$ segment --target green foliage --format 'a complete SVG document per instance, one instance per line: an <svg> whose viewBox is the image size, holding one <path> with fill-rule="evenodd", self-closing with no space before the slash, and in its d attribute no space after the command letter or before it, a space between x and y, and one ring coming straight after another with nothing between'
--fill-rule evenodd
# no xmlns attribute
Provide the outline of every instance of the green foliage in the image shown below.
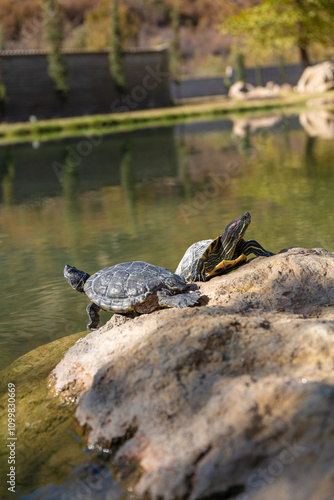
<svg viewBox="0 0 334 500"><path fill-rule="evenodd" d="M13 204L15 200L14 191L15 167L11 149L6 148L2 148L1 160L0 179L2 190L3 203L8 206Z"/></svg>
<svg viewBox="0 0 334 500"><path fill-rule="evenodd" d="M2 116L5 112L7 100L7 94L5 85L2 83L1 78L1 73L0 75L0 113Z"/></svg>
<svg viewBox="0 0 334 500"><path fill-rule="evenodd" d="M277 53L281 53L295 47L299 48L303 62L307 64L309 47L313 44L327 45L334 43L334 32L333 28L334 16L334 2L330 0L282 0L278 2L274 0L263 0L260 4L254 7L242 10L236 15L226 17L221 27L223 33L243 38L245 46L250 50L257 50L263 53L269 49Z"/></svg>
<svg viewBox="0 0 334 500"><path fill-rule="evenodd" d="M173 80L177 82L180 81L180 67L181 61L180 38L180 17L181 13L180 4L180 0L175 0L171 12L171 21L173 37L171 42L170 49L170 65L171 73Z"/></svg>
<svg viewBox="0 0 334 500"><path fill-rule="evenodd" d="M234 57L234 63L235 81L244 81L246 80L245 73L244 56L241 52L237 52Z"/></svg>
<svg viewBox="0 0 334 500"><path fill-rule="evenodd" d="M6 88L4 84L2 79L1 66L1 56L0 59L0 116L5 114L6 105L7 101L7 97ZM0 27L0 51L4 49L3 41L4 43L3 32L2 27Z"/></svg>
<svg viewBox="0 0 334 500"><path fill-rule="evenodd" d="M74 30L73 33L72 43L74 48L79 49L85 49L87 46L87 30L85 25L83 24Z"/></svg>
<svg viewBox="0 0 334 500"><path fill-rule="evenodd" d="M61 98L66 98L69 88L67 81L67 71L65 59L62 51L63 39L62 18L60 6L56 0L43 0L44 26L44 36L49 48L48 61L48 72L55 85L55 88Z"/></svg>
<svg viewBox="0 0 334 500"><path fill-rule="evenodd" d="M122 33L120 27L120 16L119 9L118 0L110 0L110 16L111 30L110 51L109 55L110 69L116 87L119 92L124 92L126 88L126 84L123 63L123 40Z"/></svg>
<svg viewBox="0 0 334 500"><path fill-rule="evenodd" d="M5 42L4 31L2 25L0 25L0 50L4 50L5 48Z"/></svg>

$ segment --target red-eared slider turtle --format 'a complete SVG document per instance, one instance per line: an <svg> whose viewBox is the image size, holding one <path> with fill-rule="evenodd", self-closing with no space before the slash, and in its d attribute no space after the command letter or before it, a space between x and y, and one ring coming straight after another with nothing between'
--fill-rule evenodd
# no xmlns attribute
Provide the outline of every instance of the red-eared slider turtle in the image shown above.
<svg viewBox="0 0 334 500"><path fill-rule="evenodd" d="M244 241L243 236L251 221L251 217L248 211L226 226L222 235L214 239L203 240L195 243L188 248L180 262L175 272L179 275L185 278L186 282L202 281L206 281L213 277L228 271L242 263L247 261L247 255L252 253L257 256L270 256L275 254L265 250L257 241L253 240Z"/></svg>
<svg viewBox="0 0 334 500"><path fill-rule="evenodd" d="M72 287L79 292L87 295L91 301L86 310L90 320L87 329L92 329L96 328L100 320L98 312L102 310L124 314L133 313L142 314L149 313L159 308L170 307L184 308L196 304L201 296L196 286L187 284L183 278L162 267L139 261L133 261L119 264L101 270L90 276L90 275L67 264L64 269L64 276Z"/></svg>

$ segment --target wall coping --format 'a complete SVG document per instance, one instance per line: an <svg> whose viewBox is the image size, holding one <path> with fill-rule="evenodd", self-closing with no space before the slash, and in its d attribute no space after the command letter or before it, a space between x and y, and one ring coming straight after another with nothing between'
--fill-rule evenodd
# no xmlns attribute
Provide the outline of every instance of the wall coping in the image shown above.
<svg viewBox="0 0 334 500"><path fill-rule="evenodd" d="M20 56L43 55L48 55L49 52L46 50L35 49L33 50L0 50L0 57L13 56ZM159 53L168 51L168 44L164 44L154 48L139 47L141 48L132 48L125 51L125 55L130 54L137 53L135 54ZM80 55L109 54L109 49L94 51L83 49L63 49L61 53L68 55Z"/></svg>

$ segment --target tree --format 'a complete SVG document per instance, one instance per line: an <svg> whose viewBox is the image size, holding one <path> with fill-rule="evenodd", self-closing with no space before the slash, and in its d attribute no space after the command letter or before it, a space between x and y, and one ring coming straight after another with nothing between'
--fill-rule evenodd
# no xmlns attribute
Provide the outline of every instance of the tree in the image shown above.
<svg viewBox="0 0 334 500"><path fill-rule="evenodd" d="M1 55L0 58L0 117L5 114L5 113L7 98L6 88L3 82L1 70ZM0 26L0 50L4 50L4 43L3 30L1 24Z"/></svg>
<svg viewBox="0 0 334 500"><path fill-rule="evenodd" d="M7 102L7 95L6 88L4 84L2 79L1 68L1 57L0 60L0 118L5 115L6 106Z"/></svg>
<svg viewBox="0 0 334 500"><path fill-rule="evenodd" d="M122 34L120 26L120 16L119 11L118 0L110 0L110 15L111 29L110 52L109 56L110 66L110 70L113 78L115 82L116 87L119 92L125 91L126 85L123 63L123 41Z"/></svg>
<svg viewBox="0 0 334 500"><path fill-rule="evenodd" d="M34 22L35 19L40 19L41 13L41 8L39 0L27 0L16 2L11 1L13 0L0 0L0 17L2 26L4 33L4 40L6 41L17 42L21 38L24 26L31 26Z"/></svg>
<svg viewBox="0 0 334 500"><path fill-rule="evenodd" d="M334 38L333 24L334 20L334 0L282 0L278 2L274 0L263 0L258 6L243 9L235 15L226 17L222 24L223 33L243 38L245 45L250 49L262 50L270 48L281 53L294 47L298 47L302 63L306 68L310 63L309 49L314 44L324 45L333 44Z"/></svg>
<svg viewBox="0 0 334 500"><path fill-rule="evenodd" d="M49 46L48 61L48 73L54 82L56 90L61 98L66 98L69 88L67 81L67 71L65 59L62 50L63 39L62 18L60 4L55 0L43 0L44 26L44 36Z"/></svg>
<svg viewBox="0 0 334 500"><path fill-rule="evenodd" d="M171 73L174 81L179 82L180 80L180 64L181 60L180 39L180 17L181 13L180 6L180 0L174 0L171 13L171 19L172 31L173 35L170 47L170 61Z"/></svg>

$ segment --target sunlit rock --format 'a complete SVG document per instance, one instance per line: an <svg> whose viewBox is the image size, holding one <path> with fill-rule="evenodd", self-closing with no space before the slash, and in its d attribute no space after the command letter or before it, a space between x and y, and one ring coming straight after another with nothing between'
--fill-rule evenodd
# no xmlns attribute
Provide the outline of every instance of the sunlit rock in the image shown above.
<svg viewBox="0 0 334 500"><path fill-rule="evenodd" d="M132 484L137 495L164 499L187 498L192 499L213 498L311 500L330 498L334 490L333 465L334 429L334 254L321 249L294 248L268 258L257 258L229 274L199 285L205 297L201 306L184 310L164 310L129 320L116 316L103 327L87 336L70 349L52 373L53 389L64 397L79 396L76 417L87 432L88 444L109 447L115 453L114 464L124 474L128 463L138 463L138 475Z"/></svg>
<svg viewBox="0 0 334 500"><path fill-rule="evenodd" d="M311 66L307 67L304 71L297 84L296 89L299 92L304 93L321 92L325 92L329 90L334 88L334 63L331 61L327 61Z"/></svg>
<svg viewBox="0 0 334 500"><path fill-rule="evenodd" d="M256 86L256 87L249 83L240 81L236 82L230 87L228 95L231 99L241 100L258 99L268 99L280 96L281 91L281 87L273 82L267 82L265 87L260 86Z"/></svg>
<svg viewBox="0 0 334 500"><path fill-rule="evenodd" d="M254 89L254 87L252 84L243 82L244 81L238 81L231 85L229 89L228 96L233 99L245 99L250 91Z"/></svg>

